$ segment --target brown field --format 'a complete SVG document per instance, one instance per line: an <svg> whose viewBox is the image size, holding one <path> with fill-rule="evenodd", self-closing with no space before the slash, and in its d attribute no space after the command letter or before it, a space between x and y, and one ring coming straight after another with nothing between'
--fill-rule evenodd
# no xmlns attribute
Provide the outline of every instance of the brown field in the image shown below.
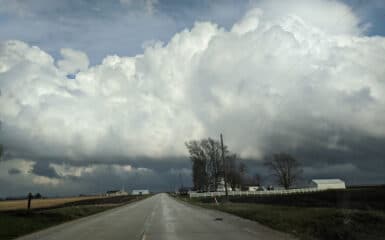
<svg viewBox="0 0 385 240"><path fill-rule="evenodd" d="M71 202L81 201L82 200L87 200L96 199L107 198L104 196L85 196L83 197L75 197L59 198L37 199L33 199L31 203L31 208L45 208L52 207L63 204ZM0 201L0 211L15 210L22 209L26 209L27 207L27 200L8 200L4 201Z"/></svg>

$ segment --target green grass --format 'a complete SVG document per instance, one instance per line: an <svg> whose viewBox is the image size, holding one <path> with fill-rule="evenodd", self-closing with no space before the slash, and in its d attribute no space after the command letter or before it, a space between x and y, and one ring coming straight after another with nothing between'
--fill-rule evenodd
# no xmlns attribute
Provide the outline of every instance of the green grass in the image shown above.
<svg viewBox="0 0 385 240"><path fill-rule="evenodd" d="M196 200L184 199L184 200L202 207L215 209L226 212L248 219L253 220L277 230L293 234L301 239L312 239L331 240L335 239L348 240L368 239L375 240L384 239L385 233L385 213L382 211L374 211L347 209L310 207L286 206L270 205L266 204L244 203L225 203L217 205L210 203L203 203Z"/></svg>
<svg viewBox="0 0 385 240"><path fill-rule="evenodd" d="M4 212L0 212L0 239L4 240L11 239L30 233L52 226L68 221L100 212L104 211L108 209L112 208L112 206L73 206L67 207L47 210L33 211L29 211L24 210Z"/></svg>

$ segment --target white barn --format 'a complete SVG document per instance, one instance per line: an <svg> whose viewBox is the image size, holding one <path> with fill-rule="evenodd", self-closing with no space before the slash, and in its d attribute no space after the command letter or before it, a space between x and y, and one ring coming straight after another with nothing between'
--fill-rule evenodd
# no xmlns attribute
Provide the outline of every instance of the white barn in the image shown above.
<svg viewBox="0 0 385 240"><path fill-rule="evenodd" d="M311 182L311 187L314 187L318 189L346 189L346 187L345 182L340 179L313 179Z"/></svg>
<svg viewBox="0 0 385 240"><path fill-rule="evenodd" d="M132 193L130 194L135 195L146 195L150 194L149 190L145 189L141 189L139 190L132 190Z"/></svg>

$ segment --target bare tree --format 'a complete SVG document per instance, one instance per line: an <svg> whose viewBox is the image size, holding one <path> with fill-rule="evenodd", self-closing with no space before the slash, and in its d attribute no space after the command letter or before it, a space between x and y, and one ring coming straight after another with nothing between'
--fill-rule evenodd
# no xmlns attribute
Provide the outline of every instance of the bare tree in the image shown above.
<svg viewBox="0 0 385 240"><path fill-rule="evenodd" d="M236 154L230 154L232 155L228 155L225 161L226 161L227 179L228 182L232 189L234 189L238 187L240 187L241 182L240 175L238 171L237 160L238 160Z"/></svg>
<svg viewBox="0 0 385 240"><path fill-rule="evenodd" d="M197 141L193 140L195 141L190 141L185 144L190 154L190 159L192 162L192 174L194 189L198 191L206 191L207 189L208 181L208 177L206 169L207 161L206 155L200 145L200 141Z"/></svg>
<svg viewBox="0 0 385 240"><path fill-rule="evenodd" d="M256 173L253 177L253 181L252 179L253 185L258 186L262 186L262 178L260 174Z"/></svg>
<svg viewBox="0 0 385 240"><path fill-rule="evenodd" d="M240 187L243 188L245 184L247 169L246 165L242 162L240 162L238 166L238 170L240 177Z"/></svg>
<svg viewBox="0 0 385 240"><path fill-rule="evenodd" d="M192 162L192 173L194 188L196 190L201 191L216 190L220 181L224 176L224 169L223 162L221 158L221 146L220 142L211 138L208 138L197 141L195 140L187 142L185 144L190 154L190 159ZM224 154L226 161L226 171L227 173L231 172L231 168L234 168L234 172L238 172L238 167L235 161L236 159L236 155L229 152L227 146L224 146ZM240 184L235 180L235 176L232 180L233 184Z"/></svg>
<svg viewBox="0 0 385 240"><path fill-rule="evenodd" d="M220 178L223 177L223 164L221 158L221 147L220 142L210 138L206 139L202 139L201 142L201 147L203 150L205 154L208 161L207 162L207 171L210 188L215 189L217 189Z"/></svg>
<svg viewBox="0 0 385 240"><path fill-rule="evenodd" d="M264 164L272 171L272 175L276 178L277 183L281 185L286 189L290 188L295 183L298 181L302 174L302 169L299 161L290 155L285 153L280 153L278 154L274 154L272 158L266 160Z"/></svg>

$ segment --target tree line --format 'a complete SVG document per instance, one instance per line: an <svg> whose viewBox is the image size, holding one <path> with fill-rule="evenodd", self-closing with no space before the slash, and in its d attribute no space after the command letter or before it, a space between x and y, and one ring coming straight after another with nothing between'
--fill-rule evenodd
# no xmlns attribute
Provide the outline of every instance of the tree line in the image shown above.
<svg viewBox="0 0 385 240"><path fill-rule="evenodd" d="M192 166L192 175L193 189L196 191L216 191L220 183L225 179L229 187L233 189L242 189L247 185L260 185L261 181L260 175L256 174L252 177L246 174L247 168L245 164L238 158L237 154L230 151L226 145L223 145L224 162L222 158L221 142L212 138L206 138L208 139L192 140L185 143L189 153ZM302 169L299 161L287 153L278 153L264 160L264 165L271 171L271 176L275 179L276 183L288 189L298 182L302 174Z"/></svg>

